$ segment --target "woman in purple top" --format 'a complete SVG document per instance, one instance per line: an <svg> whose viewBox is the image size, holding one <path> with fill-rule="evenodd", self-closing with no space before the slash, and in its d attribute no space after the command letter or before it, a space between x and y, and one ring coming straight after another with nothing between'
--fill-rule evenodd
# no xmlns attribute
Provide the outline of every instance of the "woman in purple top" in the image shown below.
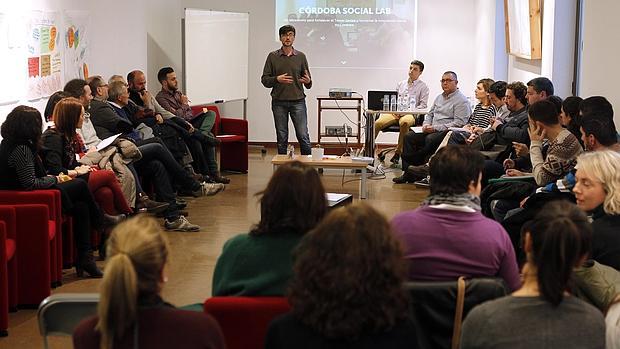
<svg viewBox="0 0 620 349"><path fill-rule="evenodd" d="M437 152L430 162L430 196L423 201L420 208L398 214L391 221L394 232L403 244L405 257L409 263L409 278L413 280L426 281L435 281L456 280L459 276L472 277L499 276L505 280L510 289L517 289L520 285L519 272L512 243L507 233L500 224L483 216L480 211L481 172L484 166L484 159L481 153L463 145L448 145Z"/></svg>

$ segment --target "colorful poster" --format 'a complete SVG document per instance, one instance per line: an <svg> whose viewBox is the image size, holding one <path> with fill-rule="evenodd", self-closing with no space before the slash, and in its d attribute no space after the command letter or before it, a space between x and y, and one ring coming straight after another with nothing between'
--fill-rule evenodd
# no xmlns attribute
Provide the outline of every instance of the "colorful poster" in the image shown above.
<svg viewBox="0 0 620 349"><path fill-rule="evenodd" d="M50 76L51 74L51 56L49 55L42 55L40 58L41 76L43 77Z"/></svg>
<svg viewBox="0 0 620 349"><path fill-rule="evenodd" d="M58 16L56 12L32 11L29 21L27 44L28 66L27 99L33 100L48 96L61 89L62 89L61 72L60 68L62 59L58 44ZM53 69L52 64L55 65Z"/></svg>
<svg viewBox="0 0 620 349"><path fill-rule="evenodd" d="M36 77L40 76L39 71L39 57L29 57L28 60L28 76L33 78Z"/></svg>
<svg viewBox="0 0 620 349"><path fill-rule="evenodd" d="M64 76L66 81L76 78L80 78L84 79L88 78L89 46L89 34L88 30L90 23L90 14L86 11L64 11L65 32L63 33L64 53Z"/></svg>

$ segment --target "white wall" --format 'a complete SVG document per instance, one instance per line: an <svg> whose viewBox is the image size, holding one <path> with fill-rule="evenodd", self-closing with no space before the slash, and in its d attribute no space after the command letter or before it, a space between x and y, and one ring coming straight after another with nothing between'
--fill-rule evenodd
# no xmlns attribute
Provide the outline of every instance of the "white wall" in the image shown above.
<svg viewBox="0 0 620 349"><path fill-rule="evenodd" d="M182 75L181 34L181 21L184 7L201 8L250 13L249 82L248 116L251 141L274 142L275 135L270 107L269 90L260 85L260 77L267 52L280 46L273 37L275 1L215 0L151 0L122 1L96 2L72 0L30 0L19 2L0 2L0 12L8 12L18 9L36 9L61 11L67 8L91 11L91 74L109 75L119 73L124 75L132 69L144 69L147 73L150 90L156 91L160 88L155 76L159 67L171 65ZM439 77L444 70L455 70L459 76L459 86L466 95L471 96L476 81L485 76L509 81L520 80L525 82L536 76L543 75L552 78L558 95L565 96L569 95L572 75L575 0L562 1L546 0L543 24L543 61L529 61L507 56L504 51L503 6L503 0L477 0L471 1L449 0L418 0L417 58L425 62L427 68L421 78L431 87L431 100L440 92ZM595 50L584 50L584 76L597 77L589 80L585 79L582 88L586 95L606 92L596 88L607 72L592 71L596 67L610 66L605 60L616 55L591 54L595 51L618 49L604 40L609 26L616 25L611 9L620 7L614 0L601 1L586 1L584 30L588 37L602 38ZM317 133L316 96L326 94L329 87L346 86L352 75L359 79L359 71L314 71L314 88L308 91L307 103L311 138L315 142ZM402 72L395 71L381 76L367 76L363 82L379 88L392 88L398 80L406 77L407 67L403 66ZM242 105L239 101L223 105L223 112L228 116L241 116ZM13 106L0 106L0 123ZM33 102L19 102L43 108L45 101ZM394 135L387 135L377 141L395 141ZM586 47L597 42L583 41ZM214 47L213 54L223 54ZM360 86L348 86L355 89Z"/></svg>
<svg viewBox="0 0 620 349"><path fill-rule="evenodd" d="M426 68L422 77L431 88L431 101L441 91L439 81L443 71L454 70L459 76L459 85L464 93L471 96L477 80L483 77L493 77L498 61L501 70L502 63L495 49L496 33L495 4L498 0L476 0L472 1L450 0L437 1L429 0L418 0L417 58L425 62ZM250 125L250 141L275 142L275 134L270 106L269 90L260 85L260 77L267 53L280 46L273 36L275 1L214 0L207 3L197 0L149 0L147 21L148 51L148 68L149 90L160 89L156 80L156 72L161 66L172 65L178 73L182 71L180 21L185 7L250 13L249 81L248 118ZM359 80L360 72L343 70L336 72L332 70L313 70L314 86L307 92L308 122L312 141L316 141L317 131L317 116L316 95L326 95L329 87L350 87L364 93L359 86L349 86L346 81ZM394 88L397 81L406 78L408 66L403 66L402 72L392 72L379 76L364 77L363 84L371 84L377 88ZM223 106L224 115L241 116L241 103L227 104ZM385 140L391 142L395 141L388 136ZM312 56L308 58L312 69ZM216 47L213 54L218 54ZM292 141L295 134L291 133Z"/></svg>
<svg viewBox="0 0 620 349"><path fill-rule="evenodd" d="M617 67L617 60L620 55L620 47L615 35L620 31L620 22L617 15L620 11L620 2L613 0L583 0L583 37L581 48L582 59L580 73L581 79L578 94L584 97L596 95L603 95L613 104L615 111L614 119L617 129L620 125L620 94L616 91L620 77Z"/></svg>
<svg viewBox="0 0 620 349"><path fill-rule="evenodd" d="M508 65L508 81L521 81L526 83L533 78L540 76L548 77L554 83L555 94L563 98L571 95L573 79L575 30L576 0L545 0L542 24L542 60L530 60L509 56Z"/></svg>
<svg viewBox="0 0 620 349"><path fill-rule="evenodd" d="M64 0L24 0L20 1L0 1L0 13L11 13L34 10L57 11L61 14L63 9L82 10L89 11L91 16L90 39L90 55L89 70L91 75L101 75L106 78L113 74L125 74L133 68L146 69L147 46L146 29L146 0L125 1L121 0L109 0L104 2L94 1ZM21 100L16 104L0 106L0 123L4 121L7 114L18 104L24 104L34 106L43 112L46 102L45 98L37 101L31 101ZM2 83L11 83L4 80Z"/></svg>

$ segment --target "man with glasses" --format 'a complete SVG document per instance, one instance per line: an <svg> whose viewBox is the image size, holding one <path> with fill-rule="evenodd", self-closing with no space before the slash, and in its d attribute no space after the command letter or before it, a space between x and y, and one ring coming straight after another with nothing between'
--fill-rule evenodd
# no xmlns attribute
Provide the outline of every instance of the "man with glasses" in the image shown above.
<svg viewBox="0 0 620 349"><path fill-rule="evenodd" d="M134 127L130 120L123 119L119 118L112 106L108 103L109 91L108 85L101 76L91 76L87 81L93 96L93 98L87 110L90 115L90 118L96 131L97 135L100 139L105 139L117 133L127 133L135 141L139 140L137 132L134 132Z"/></svg>
<svg viewBox="0 0 620 349"><path fill-rule="evenodd" d="M295 28L291 25L284 25L279 30L279 37L282 44L280 49L270 52L266 60L261 79L262 84L267 88L271 88L272 104L277 140L278 154L286 154L288 143L288 122L289 114L293 123L298 141L300 145L302 155L309 155L311 151L310 141L307 124L307 115L304 88L311 89L312 83L308 64L305 54L293 48L293 43L295 39Z"/></svg>
<svg viewBox="0 0 620 349"><path fill-rule="evenodd" d="M442 141L449 129L454 127L459 128L466 124L468 119L472 112L470 103L457 87L458 83L458 79L456 73L452 71L446 71L442 76L440 81L443 93L437 96L430 110L425 116L421 132L410 131L405 137L403 147L402 162L403 174L399 177L392 179L396 183L404 183L416 181L407 171L408 165L421 165L425 163L428 157L434 153Z"/></svg>

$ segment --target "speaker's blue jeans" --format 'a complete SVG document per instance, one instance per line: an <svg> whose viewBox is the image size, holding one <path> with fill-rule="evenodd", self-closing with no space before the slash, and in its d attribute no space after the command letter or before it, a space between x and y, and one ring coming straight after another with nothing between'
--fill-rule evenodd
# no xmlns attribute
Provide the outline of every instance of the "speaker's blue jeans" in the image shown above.
<svg viewBox="0 0 620 349"><path fill-rule="evenodd" d="M307 110L304 98L303 100L291 101L272 100L272 109L274 117L274 121L276 130L278 154L286 154L288 143L288 122L289 114L295 129L297 139L300 145L302 155L307 155L311 154L311 147L307 124Z"/></svg>

